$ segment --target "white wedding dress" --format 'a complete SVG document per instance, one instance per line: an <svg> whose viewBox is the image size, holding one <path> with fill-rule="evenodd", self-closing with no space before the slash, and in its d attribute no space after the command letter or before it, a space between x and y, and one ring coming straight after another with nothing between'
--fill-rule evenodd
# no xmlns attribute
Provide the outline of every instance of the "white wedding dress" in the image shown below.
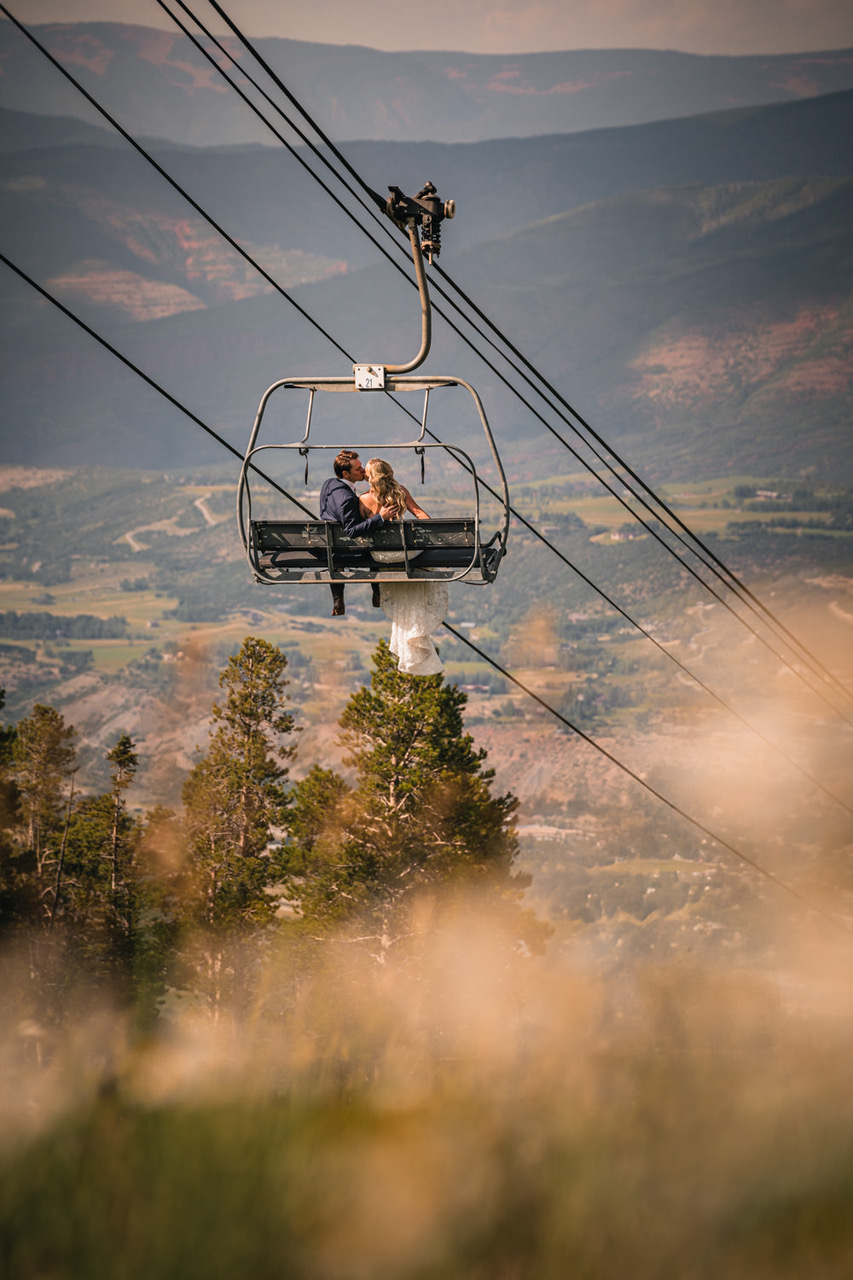
<svg viewBox="0 0 853 1280"><path fill-rule="evenodd" d="M447 612L449 600L447 583L439 581L406 580L399 583L384 581L380 584L381 606L392 625L389 646L391 651L398 659L398 669L404 673L421 676L438 674L444 669L431 637L433 632L441 625Z"/></svg>

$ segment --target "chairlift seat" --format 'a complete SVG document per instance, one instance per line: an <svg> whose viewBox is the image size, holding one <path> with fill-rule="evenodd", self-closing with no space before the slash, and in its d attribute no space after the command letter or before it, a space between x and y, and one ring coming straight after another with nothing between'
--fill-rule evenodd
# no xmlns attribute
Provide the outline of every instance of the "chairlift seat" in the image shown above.
<svg viewBox="0 0 853 1280"><path fill-rule="evenodd" d="M323 521L251 520L251 558L256 576L262 581L286 582L368 580L386 581L459 579L471 582L490 582L495 577L501 554L500 546L478 544L477 523L474 516L388 523L360 538L347 535L340 524ZM379 563L370 553L401 553L405 558L399 563Z"/></svg>

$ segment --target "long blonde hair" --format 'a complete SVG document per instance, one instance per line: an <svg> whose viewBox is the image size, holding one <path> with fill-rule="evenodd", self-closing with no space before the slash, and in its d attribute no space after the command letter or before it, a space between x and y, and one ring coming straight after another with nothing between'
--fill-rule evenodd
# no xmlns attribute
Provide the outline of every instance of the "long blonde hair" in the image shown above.
<svg viewBox="0 0 853 1280"><path fill-rule="evenodd" d="M398 518L402 518L406 508L406 492L400 484L396 481L392 467L387 461L379 458L371 458L365 466L365 472L372 492L379 503L379 507L394 506L398 509Z"/></svg>

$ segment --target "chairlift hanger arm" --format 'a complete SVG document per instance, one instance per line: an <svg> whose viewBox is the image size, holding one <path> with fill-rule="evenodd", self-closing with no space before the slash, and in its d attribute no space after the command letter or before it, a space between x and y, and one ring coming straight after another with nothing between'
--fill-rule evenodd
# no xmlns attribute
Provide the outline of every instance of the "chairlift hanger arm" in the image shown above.
<svg viewBox="0 0 853 1280"><path fill-rule="evenodd" d="M401 374L410 372L419 367L425 360L430 350L432 329L431 320L431 307L422 250L417 225L410 220L406 228L409 237L415 269L421 308L421 344L416 356L406 363L384 365L385 374ZM354 366L354 371L357 375L358 366ZM382 381L384 390L384 377Z"/></svg>
<svg viewBox="0 0 853 1280"><path fill-rule="evenodd" d="M440 232L442 220L455 217L455 201L441 201L432 182L427 182L414 198L407 197L397 186L389 187L390 194L383 207L388 217L409 236L421 307L421 345L415 357L406 363L378 365L354 365L354 375L361 390L385 390L385 374L399 374L411 372L425 362L431 346L431 307L424 263L424 252L431 266L439 254L441 245Z"/></svg>

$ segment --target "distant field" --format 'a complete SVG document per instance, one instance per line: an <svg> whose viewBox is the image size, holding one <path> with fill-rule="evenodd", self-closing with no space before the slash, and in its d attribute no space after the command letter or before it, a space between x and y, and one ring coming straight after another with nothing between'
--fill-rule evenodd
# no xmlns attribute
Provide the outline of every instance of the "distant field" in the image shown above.
<svg viewBox="0 0 853 1280"><path fill-rule="evenodd" d="M135 710L145 690L156 702L186 688L188 665L205 667L207 682L247 634L260 634L284 646L290 658L293 688L308 735L326 743L349 693L367 678L376 641L390 633L385 615L372 609L366 586L350 587L346 618L332 621L327 587L259 587L243 561L231 509L234 484L221 478L97 471L47 475L41 488L36 473L13 474L3 495L0 612L48 615L61 618L125 618L128 633L119 639L0 635L0 683L7 689L7 716L21 716L35 700L61 702L83 669L114 691L123 686L124 723L155 746L159 725L144 726ZM591 731L634 732L655 716L695 715L702 698L656 651L529 532L515 527L497 583L488 588L452 587L449 620L574 722ZM689 667L697 665L706 677L730 683L734 674L723 658L733 641L720 626L709 633L698 588L613 498L594 495L590 476L565 473L512 487L512 500L584 573ZM771 478L739 476L668 486L666 493L688 525L707 536L725 536L727 551L751 585L774 580L783 562L785 601L822 652L830 635L846 636L846 617L853 612L844 584L853 574L846 530L827 526L843 514L842 497L797 511L763 509L758 499L736 496L781 489ZM512 730L513 721L532 714L530 700L456 639L441 633L437 637L449 678L468 686L470 722ZM468 506L458 492L430 487L429 508L439 515ZM86 705L67 704L82 733L97 736L91 680ZM206 691L186 714L203 722L210 705ZM795 530L778 530L772 521L795 522ZM806 583L839 583L838 590ZM824 537L793 538L799 531Z"/></svg>
<svg viewBox="0 0 853 1280"><path fill-rule="evenodd" d="M736 521L770 525L778 524L781 511L768 500L763 510L761 498L748 500L737 499L735 489L741 486L759 490L775 488L770 482L750 477L728 477L723 479L707 480L695 484L661 485L659 491L681 520L694 532L725 534L728 525ZM524 514L534 513L545 521L550 516L573 514L589 526L602 526L610 531L623 528L643 537L640 525L634 523L629 510L613 496L591 492L595 484L588 476L579 473L562 475L514 486L513 500ZM825 526L832 521L832 512L806 503L785 503L784 517L806 527L811 521ZM627 497L628 505L645 519L652 518L636 500Z"/></svg>

